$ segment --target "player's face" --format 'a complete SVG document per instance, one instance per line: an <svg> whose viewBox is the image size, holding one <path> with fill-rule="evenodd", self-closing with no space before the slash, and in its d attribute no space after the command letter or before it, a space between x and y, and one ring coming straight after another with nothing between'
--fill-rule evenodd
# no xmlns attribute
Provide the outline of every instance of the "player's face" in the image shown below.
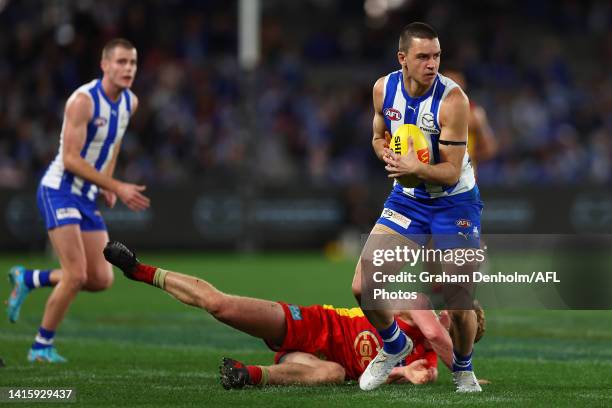
<svg viewBox="0 0 612 408"><path fill-rule="evenodd" d="M137 53L136 49L128 49L121 47L115 47L107 58L103 58L102 63L102 69L105 75L113 84L119 88L129 88L131 87L135 77L137 69Z"/></svg>
<svg viewBox="0 0 612 408"><path fill-rule="evenodd" d="M418 83L427 86L433 84L439 69L441 50L438 38L432 39L412 38L409 48L405 51L398 51L398 59L402 67L406 69L412 79Z"/></svg>

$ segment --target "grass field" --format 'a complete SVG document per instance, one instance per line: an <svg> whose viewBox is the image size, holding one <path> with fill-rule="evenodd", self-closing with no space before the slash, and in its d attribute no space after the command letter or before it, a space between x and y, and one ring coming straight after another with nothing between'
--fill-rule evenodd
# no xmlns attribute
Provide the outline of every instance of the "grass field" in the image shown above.
<svg viewBox="0 0 612 408"><path fill-rule="evenodd" d="M25 356L38 326L48 290L44 289L30 295L22 311L21 321L13 325L2 319L0 326L0 355L8 366L0 369L0 387L71 387L77 390L78 405L96 406L155 406L344 407L367 406L426 406L612 406L612 312L542 311L488 311L488 332L475 351L475 365L478 375L491 381L480 395L455 395L449 374L442 367L439 383L428 386L388 386L371 393L361 392L355 384L324 387L273 387L235 391L224 391L218 383L218 365L222 356L231 356L252 363L270 363L272 355L261 342L223 326L200 310L189 308L151 287L128 281L118 273L111 291L95 294L82 293L74 304L57 337L56 346L71 361L64 365L34 365L27 363ZM143 261L203 277L227 292L304 304L331 303L341 306L354 304L350 290L354 260L330 262L319 254L298 254L255 255L141 254ZM25 263L37 267L54 266L54 261L40 256L3 254L0 258L0 270L5 271L14 263ZM8 283L1 279L0 292L4 298L8 293Z"/></svg>

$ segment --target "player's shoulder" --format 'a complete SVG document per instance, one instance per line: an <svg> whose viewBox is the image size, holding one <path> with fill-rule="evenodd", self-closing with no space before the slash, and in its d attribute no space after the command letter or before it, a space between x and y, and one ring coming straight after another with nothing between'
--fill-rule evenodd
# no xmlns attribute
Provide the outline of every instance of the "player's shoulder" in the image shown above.
<svg viewBox="0 0 612 408"><path fill-rule="evenodd" d="M397 79L401 74L401 70L397 70L399 71L394 71L379 77L375 82L373 88L373 93L375 100L380 99L381 101L384 96L387 85L390 81L397 81Z"/></svg>
<svg viewBox="0 0 612 408"><path fill-rule="evenodd" d="M91 89L95 88L96 79L83 85L78 88L71 94L66 103L65 112L69 118L80 119L87 119L93 117L93 111L94 103Z"/></svg>
<svg viewBox="0 0 612 408"><path fill-rule="evenodd" d="M440 110L447 110L449 109L453 111L456 109L466 110L466 111L470 109L468 97L459 85L451 79L440 74L438 74L440 83L445 86L445 89L442 98Z"/></svg>
<svg viewBox="0 0 612 408"><path fill-rule="evenodd" d="M384 96L385 80L385 76L378 78L374 84L373 89L373 96L375 101L382 101L382 100Z"/></svg>

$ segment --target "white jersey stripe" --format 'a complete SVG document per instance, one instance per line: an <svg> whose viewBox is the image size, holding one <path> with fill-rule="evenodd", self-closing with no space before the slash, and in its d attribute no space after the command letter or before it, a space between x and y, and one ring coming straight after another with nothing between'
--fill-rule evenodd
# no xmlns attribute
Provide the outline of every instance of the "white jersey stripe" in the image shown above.
<svg viewBox="0 0 612 408"><path fill-rule="evenodd" d="M419 127L426 139L430 152L431 163L436 164L439 159L439 151L438 142L441 130L439 123L439 107L451 90L459 86L450 79L439 74L431 88L423 95L412 99L403 88L402 70L391 73L386 76L383 100L383 113L399 111L403 114L401 120L385 117L386 124L392 135L403 124L412 124ZM459 180L455 186L445 186L425 183L415 188L403 188L394 182L395 188L400 190L404 194L413 198L437 198L459 194L472 190L475 185L474 173L466 150ZM396 88L387 85L397 84Z"/></svg>

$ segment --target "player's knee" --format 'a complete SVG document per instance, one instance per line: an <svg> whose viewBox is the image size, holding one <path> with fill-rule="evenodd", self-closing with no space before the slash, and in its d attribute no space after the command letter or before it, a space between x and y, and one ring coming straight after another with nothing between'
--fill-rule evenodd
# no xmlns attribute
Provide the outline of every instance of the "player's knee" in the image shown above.
<svg viewBox="0 0 612 408"><path fill-rule="evenodd" d="M342 366L338 365L331 365L328 369L328 382L331 383L340 383L344 382L345 378L346 375L345 370Z"/></svg>
<svg viewBox="0 0 612 408"><path fill-rule="evenodd" d="M114 281L114 276L111 272L107 274L98 275L94 278L88 278L86 283L84 287L85 290L93 292L102 291L107 289L111 287Z"/></svg>
<svg viewBox="0 0 612 408"><path fill-rule="evenodd" d="M319 368L314 376L316 380L316 382L322 384L339 383L343 382L345 378L345 372L344 368L339 365L335 364L331 364L324 367Z"/></svg>
<svg viewBox="0 0 612 408"><path fill-rule="evenodd" d="M224 295L216 294L209 295L205 297L201 297L197 299L197 304L202 308L206 310L214 317L219 320L223 320L227 317L228 311L228 303Z"/></svg>
<svg viewBox="0 0 612 408"><path fill-rule="evenodd" d="M67 289L74 292L77 292L83 289L87 282L87 277L84 271L81 273L73 273L69 274L65 272L62 277L61 284Z"/></svg>

